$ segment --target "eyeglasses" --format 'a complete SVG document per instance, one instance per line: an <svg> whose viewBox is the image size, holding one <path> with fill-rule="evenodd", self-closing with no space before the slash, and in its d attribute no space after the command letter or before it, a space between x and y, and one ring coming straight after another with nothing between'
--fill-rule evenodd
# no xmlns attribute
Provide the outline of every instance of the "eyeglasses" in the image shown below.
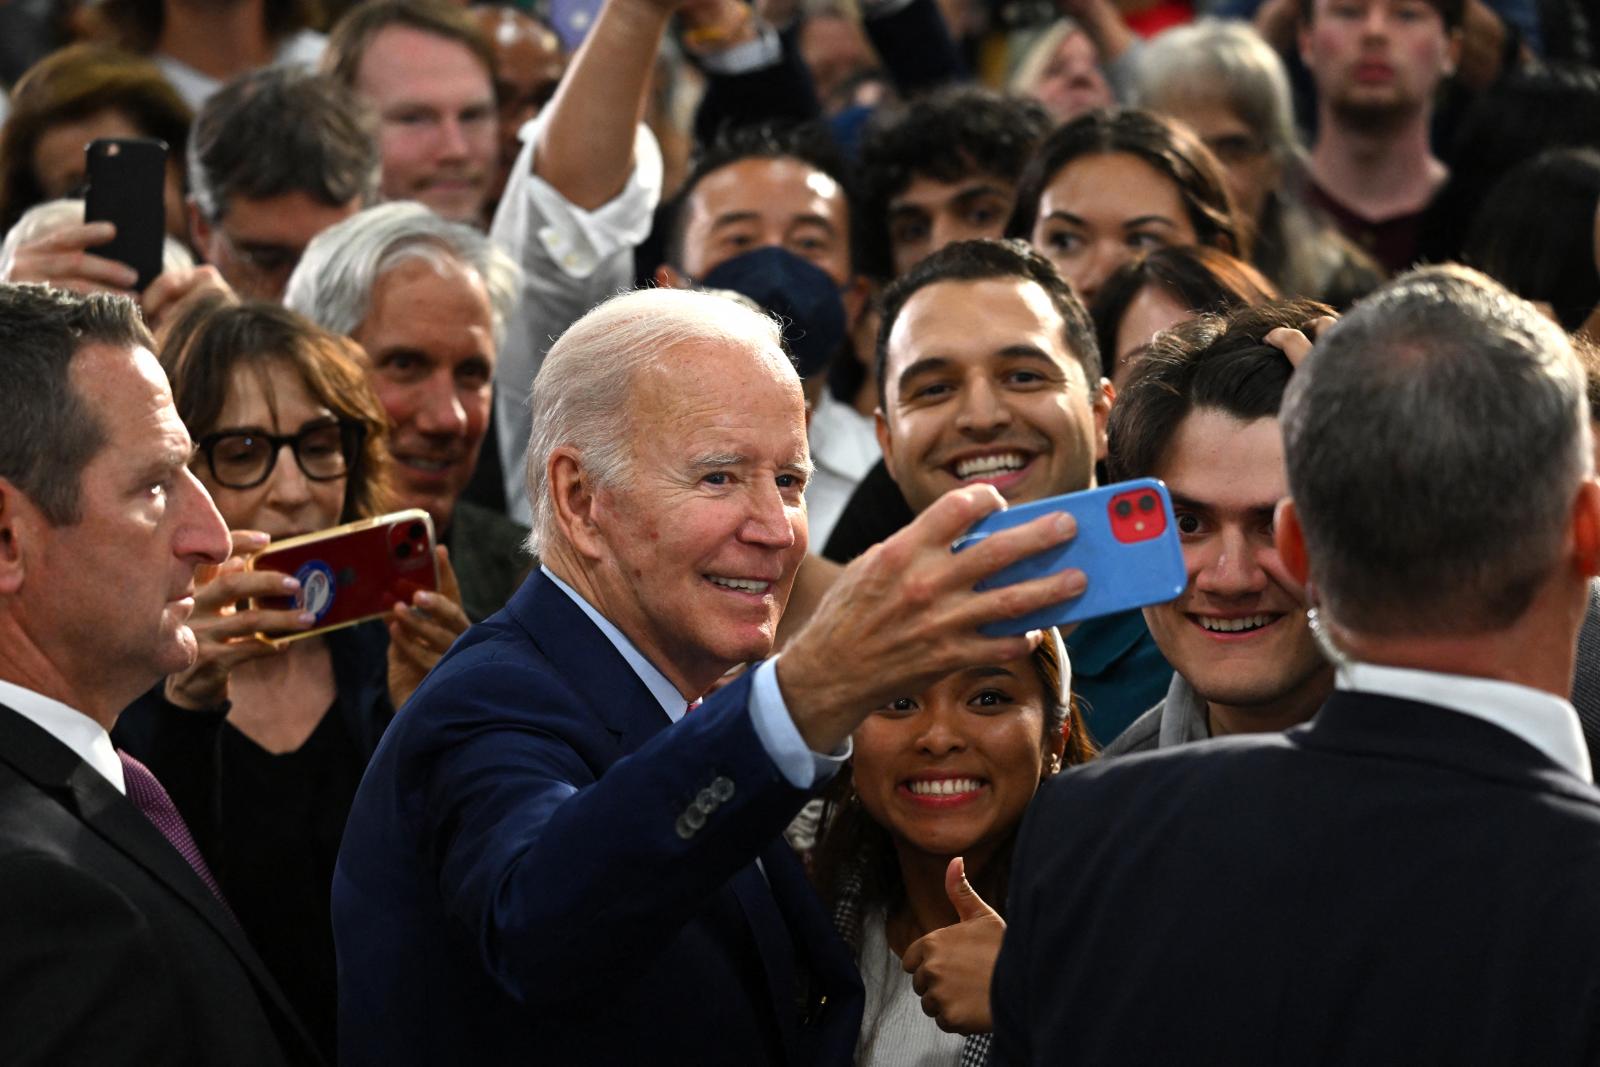
<svg viewBox="0 0 1600 1067"><path fill-rule="evenodd" d="M295 435L277 435L255 430L236 430L208 434L197 443L217 484L232 489L250 489L264 483L272 474L282 448L289 445L301 472L312 481L328 481L346 477L354 465L365 438L366 428L356 421L327 420L304 427Z"/></svg>

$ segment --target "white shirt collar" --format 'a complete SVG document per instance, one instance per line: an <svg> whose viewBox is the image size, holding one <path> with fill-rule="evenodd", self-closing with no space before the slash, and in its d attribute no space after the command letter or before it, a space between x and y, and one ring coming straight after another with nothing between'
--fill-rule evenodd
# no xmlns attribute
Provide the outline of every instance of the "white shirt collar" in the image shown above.
<svg viewBox="0 0 1600 1067"><path fill-rule="evenodd" d="M1543 752L1562 767L1586 782L1594 782L1591 763L1577 714L1568 701L1545 692L1507 681L1353 662L1339 667L1335 681L1338 689L1382 694L1448 708L1496 725Z"/></svg>
<svg viewBox="0 0 1600 1067"><path fill-rule="evenodd" d="M636 675L656 699L671 721L675 723L683 717L687 710L688 703L672 682L643 655L625 634L601 614L571 587L541 564L541 572L571 599L601 631L628 663Z"/></svg>
<svg viewBox="0 0 1600 1067"><path fill-rule="evenodd" d="M47 732L110 782L119 792L126 793L123 769L107 731L91 717L51 698L12 683L0 680L0 701Z"/></svg>

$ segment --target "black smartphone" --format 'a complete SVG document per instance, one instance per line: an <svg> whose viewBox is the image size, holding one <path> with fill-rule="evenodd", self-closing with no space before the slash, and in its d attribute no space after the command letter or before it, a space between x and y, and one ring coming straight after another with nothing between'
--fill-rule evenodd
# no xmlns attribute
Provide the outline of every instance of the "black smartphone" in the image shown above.
<svg viewBox="0 0 1600 1067"><path fill-rule="evenodd" d="M85 222L108 221L116 224L116 238L89 251L125 264L138 272L137 288L141 291L161 272L165 221L164 191L168 148L164 141L148 138L112 138L94 140L87 145Z"/></svg>

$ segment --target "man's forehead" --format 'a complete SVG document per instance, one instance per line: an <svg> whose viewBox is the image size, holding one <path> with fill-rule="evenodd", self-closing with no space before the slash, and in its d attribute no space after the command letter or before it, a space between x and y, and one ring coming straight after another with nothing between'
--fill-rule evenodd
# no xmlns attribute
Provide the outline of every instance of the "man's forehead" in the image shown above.
<svg viewBox="0 0 1600 1067"><path fill-rule="evenodd" d="M729 162L704 175L691 193L691 204L698 213L714 218L730 211L748 208L784 210L801 201L825 200L829 208L841 212L847 210L843 187L831 176L813 165L794 157L747 157ZM786 199L774 202L771 198L774 191Z"/></svg>
<svg viewBox="0 0 1600 1067"><path fill-rule="evenodd" d="M1005 276L972 280L952 279L935 282L918 289L904 304L891 331L888 354L891 372L911 361L941 354L940 350L958 341L962 350L994 354L1015 344L1035 343L1062 365L1078 364L1063 340L1064 320L1048 293L1039 284L1024 278Z"/></svg>
<svg viewBox="0 0 1600 1067"><path fill-rule="evenodd" d="M912 206L933 207L966 195L991 191L1005 195L1014 195L1015 181L975 169L951 181L922 173L914 174L903 189L890 198L890 209Z"/></svg>
<svg viewBox="0 0 1600 1067"><path fill-rule="evenodd" d="M381 90L383 97L391 100L406 97L424 98L435 92L441 83L456 80L468 70L480 75L484 92L492 96L492 74L478 55L462 41L403 24L393 24L378 30L367 45L356 73L356 88L367 95Z"/></svg>

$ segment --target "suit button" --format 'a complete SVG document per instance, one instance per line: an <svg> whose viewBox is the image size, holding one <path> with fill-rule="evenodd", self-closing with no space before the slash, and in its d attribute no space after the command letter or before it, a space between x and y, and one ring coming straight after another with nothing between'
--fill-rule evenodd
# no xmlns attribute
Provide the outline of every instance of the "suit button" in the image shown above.
<svg viewBox="0 0 1600 1067"><path fill-rule="evenodd" d="M729 778L718 776L709 787L709 792L719 803L728 801L735 793L735 785Z"/></svg>
<svg viewBox="0 0 1600 1067"><path fill-rule="evenodd" d="M703 827L706 822L706 814L692 807L683 813L682 819L695 831Z"/></svg>
<svg viewBox="0 0 1600 1067"><path fill-rule="evenodd" d="M709 788L701 790L692 806L701 813L708 815L718 807L720 802L714 796Z"/></svg>
<svg viewBox="0 0 1600 1067"><path fill-rule="evenodd" d="M693 837L697 829L690 824L686 815L681 815L677 820L675 826L675 830L678 836L682 839L687 840Z"/></svg>

